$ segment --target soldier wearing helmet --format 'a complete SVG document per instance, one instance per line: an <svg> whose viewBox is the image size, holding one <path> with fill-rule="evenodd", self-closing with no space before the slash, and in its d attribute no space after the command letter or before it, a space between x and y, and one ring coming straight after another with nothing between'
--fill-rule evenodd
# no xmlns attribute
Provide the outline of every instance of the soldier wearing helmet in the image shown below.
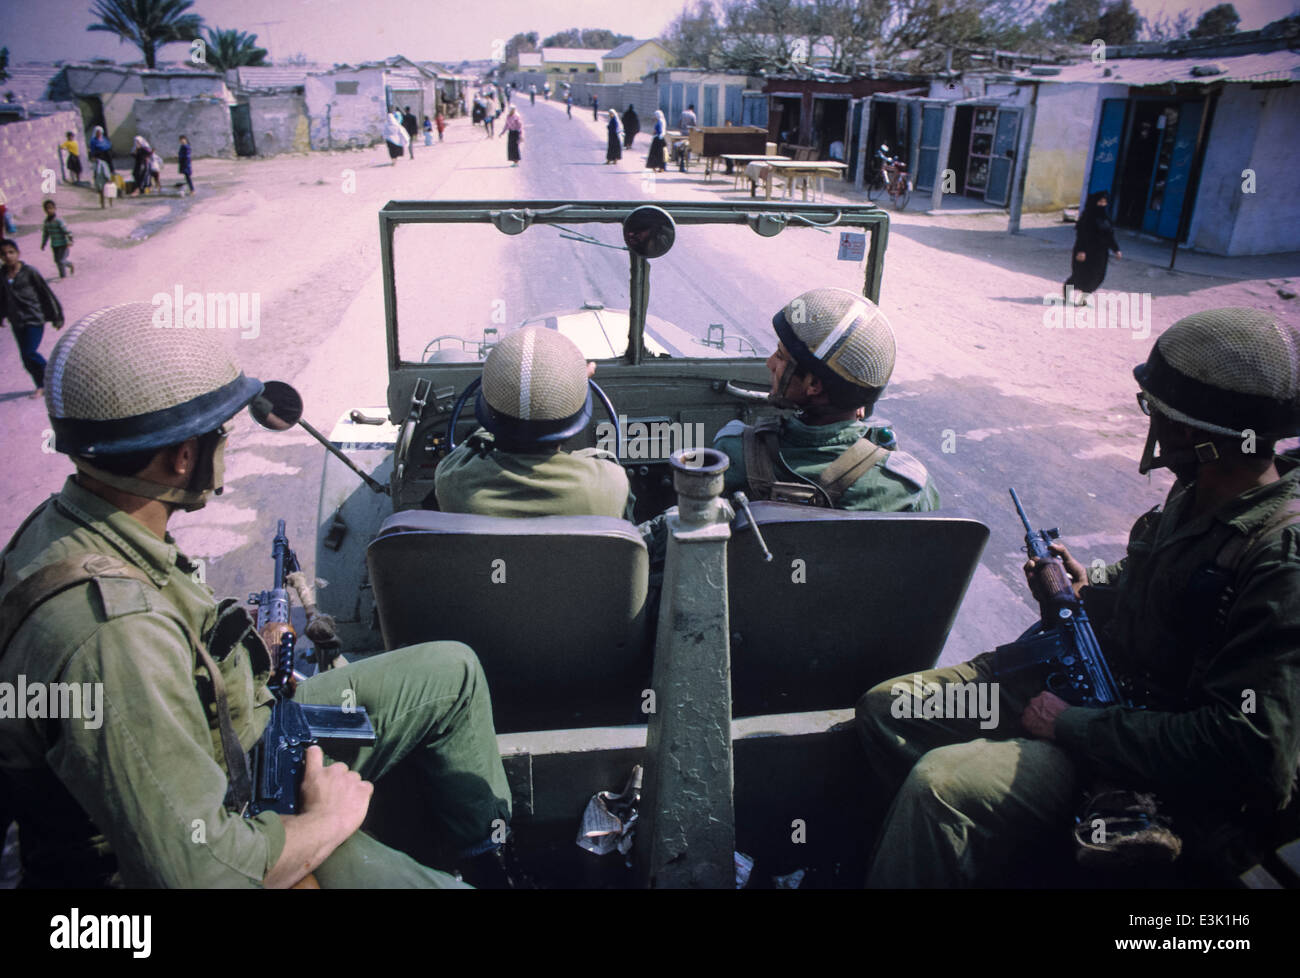
<svg viewBox="0 0 1300 978"><path fill-rule="evenodd" d="M528 326L505 336L487 355L474 410L482 427L440 462L435 475L435 494L440 510L494 516L594 515L616 517L628 515L631 503L627 475L611 453L595 448L564 452L561 444L583 430L592 416L592 393L589 379L594 370L574 343L554 330Z"/></svg>
<svg viewBox="0 0 1300 978"><path fill-rule="evenodd" d="M729 456L726 491L747 490L752 498L802 502L850 510L925 511L939 508L939 495L921 461L898 448L891 429L859 420L870 412L891 376L895 358L895 339L887 319L871 301L846 290L823 287L797 297L772 318L779 342L767 365L772 377L771 399L778 405L798 409L794 417L747 426L736 419L719 430L713 446Z"/></svg>
<svg viewBox="0 0 1300 978"><path fill-rule="evenodd" d="M1001 720L992 731L975 720L928 718L898 706L898 679L874 687L858 703L858 728L883 797L894 799L879 834L869 886L955 886L1021 882L1032 861L1068 855L1068 834L1082 786L1098 779L1157 797L1125 808L1126 825L1111 838L1087 837L1092 818L1107 805L1085 809L1085 836L1078 839L1081 861L1147 851L1165 814L1182 842L1181 874L1165 882L1228 883L1273 847L1300 834L1300 744L1295 721L1300 704L1300 465L1273 452L1278 439L1300 434L1300 331L1267 312L1220 308L1186 317L1166 330L1135 374L1151 428L1139 471L1167 465L1178 477L1164 504L1136 521L1123 560L1090 574L1060 543L1053 546L1089 611L1111 670L1146 708L1070 706L1026 674L1000 676ZM923 674L921 680L938 684L994 681L990 653L958 666ZM1035 597L1041 585L1032 559L1024 568Z"/></svg>
<svg viewBox="0 0 1300 978"><path fill-rule="evenodd" d="M358 831L377 782L405 757L438 807L419 812L430 849L454 859L491 855L490 834L509 818L509 795L496 747L486 682L471 650L457 643L428 643L312 677L297 687L300 702L339 705L346 689L369 710L381 735L376 744L324 768L319 747L311 747L301 784L301 813L283 817L270 811L245 819L238 772L266 726L272 698L265 685L274 663L240 601L217 601L166 530L175 511L196 509L221 488L226 423L264 388L240 371L211 331L157 328L150 303L134 303L96 311L73 326L54 347L44 390L57 450L70 456L77 472L24 522L0 557L0 688L56 684L87 691L73 716L22 718L0 713L0 773L20 823L25 884L52 886L288 886L312 873L321 886L447 886L456 881Z"/></svg>

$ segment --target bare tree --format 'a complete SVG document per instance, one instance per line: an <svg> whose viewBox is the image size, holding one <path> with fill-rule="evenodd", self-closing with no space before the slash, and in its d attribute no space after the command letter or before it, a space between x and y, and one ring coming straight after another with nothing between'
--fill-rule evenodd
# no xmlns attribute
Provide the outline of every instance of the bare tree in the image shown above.
<svg viewBox="0 0 1300 978"><path fill-rule="evenodd" d="M710 0L699 0L693 8L688 4L666 28L660 39L671 52L678 65L708 68L721 67L720 53L718 49L721 38L721 27Z"/></svg>
<svg viewBox="0 0 1300 978"><path fill-rule="evenodd" d="M1184 9L1172 18L1167 15L1162 15L1149 19L1144 19L1141 36L1143 40L1158 42L1164 42L1187 37L1193 25L1193 19L1190 11Z"/></svg>

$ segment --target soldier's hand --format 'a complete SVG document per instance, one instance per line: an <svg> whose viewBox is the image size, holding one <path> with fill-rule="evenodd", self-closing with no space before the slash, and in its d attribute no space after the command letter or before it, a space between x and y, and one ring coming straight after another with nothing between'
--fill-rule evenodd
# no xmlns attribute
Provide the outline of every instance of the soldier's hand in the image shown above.
<svg viewBox="0 0 1300 978"><path fill-rule="evenodd" d="M1049 545L1049 551L1060 556L1066 573L1077 596L1088 581L1086 568L1072 556L1064 544L1058 541ZM1042 576L1038 571L1042 562L1031 556L1022 567L1032 595L1040 603L1047 598L1042 582Z"/></svg>
<svg viewBox="0 0 1300 978"><path fill-rule="evenodd" d="M1082 251L1078 251L1075 256L1076 260L1080 262L1086 261L1086 253Z"/></svg>
<svg viewBox="0 0 1300 978"><path fill-rule="evenodd" d="M1027 705L1021 717L1022 726L1033 736L1048 739L1054 739L1056 719L1071 705L1067 702L1049 691L1043 691L1034 696Z"/></svg>
<svg viewBox="0 0 1300 978"><path fill-rule="evenodd" d="M327 766L323 765L323 753L317 745L307 749L302 780L302 815L307 816L328 817L334 822L340 838L346 838L359 829L364 820L373 791L373 785L343 763L337 761Z"/></svg>

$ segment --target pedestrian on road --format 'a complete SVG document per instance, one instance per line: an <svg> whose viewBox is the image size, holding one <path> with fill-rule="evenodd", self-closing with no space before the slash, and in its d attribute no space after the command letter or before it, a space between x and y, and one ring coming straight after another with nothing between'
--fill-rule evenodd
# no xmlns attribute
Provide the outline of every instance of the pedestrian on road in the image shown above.
<svg viewBox="0 0 1300 978"><path fill-rule="evenodd" d="M155 192L161 193L162 189L161 172L163 159L161 155L155 151L151 151L148 162L149 180L151 186Z"/></svg>
<svg viewBox="0 0 1300 978"><path fill-rule="evenodd" d="M80 154L80 149L73 132L66 132L64 142L60 145L66 155L66 167L71 176L71 181L74 185L80 183L81 179L82 166Z"/></svg>
<svg viewBox="0 0 1300 978"><path fill-rule="evenodd" d="M75 274L75 267L66 257L73 240L73 236L62 219L57 217L55 200L47 200L42 204L46 216L42 228L41 251L49 242L61 278L65 278L70 273Z"/></svg>
<svg viewBox="0 0 1300 978"><path fill-rule="evenodd" d="M414 152L415 138L419 130L419 124L417 118L411 111L410 106L405 106L402 118L402 125L408 135L407 145L412 161L414 157Z"/></svg>
<svg viewBox="0 0 1300 978"><path fill-rule="evenodd" d="M615 164L622 158L623 125L616 110L611 108L608 112L608 135L606 164Z"/></svg>
<svg viewBox="0 0 1300 978"><path fill-rule="evenodd" d="M549 101L551 90L549 82L544 84L543 88L544 96L544 100Z"/></svg>
<svg viewBox="0 0 1300 978"><path fill-rule="evenodd" d="M529 88L530 100L530 105L535 105L535 99L537 91L535 84L530 84Z"/></svg>
<svg viewBox="0 0 1300 978"><path fill-rule="evenodd" d="M383 133L390 158L390 165L395 166L396 159L401 157L404 153L406 144L410 139L402 123L402 114L395 109L386 116Z"/></svg>
<svg viewBox="0 0 1300 978"><path fill-rule="evenodd" d="M598 96L593 94L592 96L593 120L598 122L599 118L599 101Z"/></svg>
<svg viewBox="0 0 1300 978"><path fill-rule="evenodd" d="M512 166L518 167L521 158L521 145L524 140L522 119L518 114L515 106L510 105L506 120L503 126L503 135L507 135L507 154Z"/></svg>
<svg viewBox="0 0 1300 978"><path fill-rule="evenodd" d="M179 136L178 165L179 172L184 176L188 194L193 196L194 190L192 179L192 152L186 135Z"/></svg>
<svg viewBox="0 0 1300 978"><path fill-rule="evenodd" d="M484 122L485 114L485 104L481 98L475 97L473 105L472 120L472 124L476 126Z"/></svg>
<svg viewBox="0 0 1300 978"><path fill-rule="evenodd" d="M684 140L675 147L675 152L680 172L685 172L689 163L689 131L698 124L694 105L690 104L680 117L679 122L679 128Z"/></svg>
<svg viewBox="0 0 1300 978"><path fill-rule="evenodd" d="M34 398L42 396L46 361L38 352L43 335L44 323L48 321L57 330L63 327L63 312L59 302L46 282L35 269L21 261L19 248L15 240L0 240L0 320L8 320L18 345L23 365L35 384Z"/></svg>
<svg viewBox="0 0 1300 978"><path fill-rule="evenodd" d="M640 131L640 120L632 104L629 104L628 110L624 113L622 119L625 136L624 149L631 149L636 134Z"/></svg>
<svg viewBox="0 0 1300 978"><path fill-rule="evenodd" d="M495 102L489 99L485 122L486 138L492 138L495 134L495 120L501 113L501 109L494 109Z"/></svg>
<svg viewBox="0 0 1300 978"><path fill-rule="evenodd" d="M110 177L114 172L111 141L107 138L103 127L96 125L93 130L89 143L89 156L92 162L97 159L103 160L107 167Z"/></svg>
<svg viewBox="0 0 1300 978"><path fill-rule="evenodd" d="M149 182L149 159L152 154L152 148L143 136L136 135L132 151L133 159L133 193L143 194L147 191Z"/></svg>
<svg viewBox="0 0 1300 978"><path fill-rule="evenodd" d="M1122 257L1107 210L1109 197L1105 191L1099 191L1088 196L1086 205L1077 222L1072 263L1072 273L1063 286L1064 300L1069 303L1071 286L1075 290L1074 304L1083 304L1085 294L1095 292L1101 285L1106 274L1109 251L1114 251L1117 259Z"/></svg>
<svg viewBox="0 0 1300 978"><path fill-rule="evenodd" d="M439 142L443 141L444 132L446 124L445 117L440 109L435 117L434 122L438 137Z"/></svg>
<svg viewBox="0 0 1300 978"><path fill-rule="evenodd" d="M568 118L572 119L572 112L573 100L571 94L567 94L565 99L566 103L566 113Z"/></svg>
<svg viewBox="0 0 1300 978"><path fill-rule="evenodd" d="M19 232L11 214L7 211L7 198L2 189L0 189L0 226L4 227L0 235L7 234L15 235Z"/></svg>
<svg viewBox="0 0 1300 978"><path fill-rule="evenodd" d="M662 110L655 110L655 121L649 153L645 167L651 171L666 172L665 150L666 146L666 120Z"/></svg>
<svg viewBox="0 0 1300 978"><path fill-rule="evenodd" d="M427 147L432 145L433 135L433 124L428 116L423 116L422 127L424 135L424 145Z"/></svg>

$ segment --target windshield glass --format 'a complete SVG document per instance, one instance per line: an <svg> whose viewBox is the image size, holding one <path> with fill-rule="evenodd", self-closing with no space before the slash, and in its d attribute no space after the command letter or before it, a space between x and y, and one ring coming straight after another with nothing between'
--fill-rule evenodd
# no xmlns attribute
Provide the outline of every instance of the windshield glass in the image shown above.
<svg viewBox="0 0 1300 978"><path fill-rule="evenodd" d="M394 229L393 256L400 360L407 363L477 361L498 336L525 324L545 325L569 335L593 361L618 357L626 351L630 284L629 260L619 223L534 224L518 235L506 235L490 224L400 224ZM666 255L650 260L650 287L645 344L647 356L766 358L775 346L771 317L794 297L814 287L833 286L863 293L866 261L858 257L838 258L842 230L869 237L861 227L835 228L828 232L793 223L774 237L762 237L744 224L682 224L677 225L675 244Z"/></svg>

